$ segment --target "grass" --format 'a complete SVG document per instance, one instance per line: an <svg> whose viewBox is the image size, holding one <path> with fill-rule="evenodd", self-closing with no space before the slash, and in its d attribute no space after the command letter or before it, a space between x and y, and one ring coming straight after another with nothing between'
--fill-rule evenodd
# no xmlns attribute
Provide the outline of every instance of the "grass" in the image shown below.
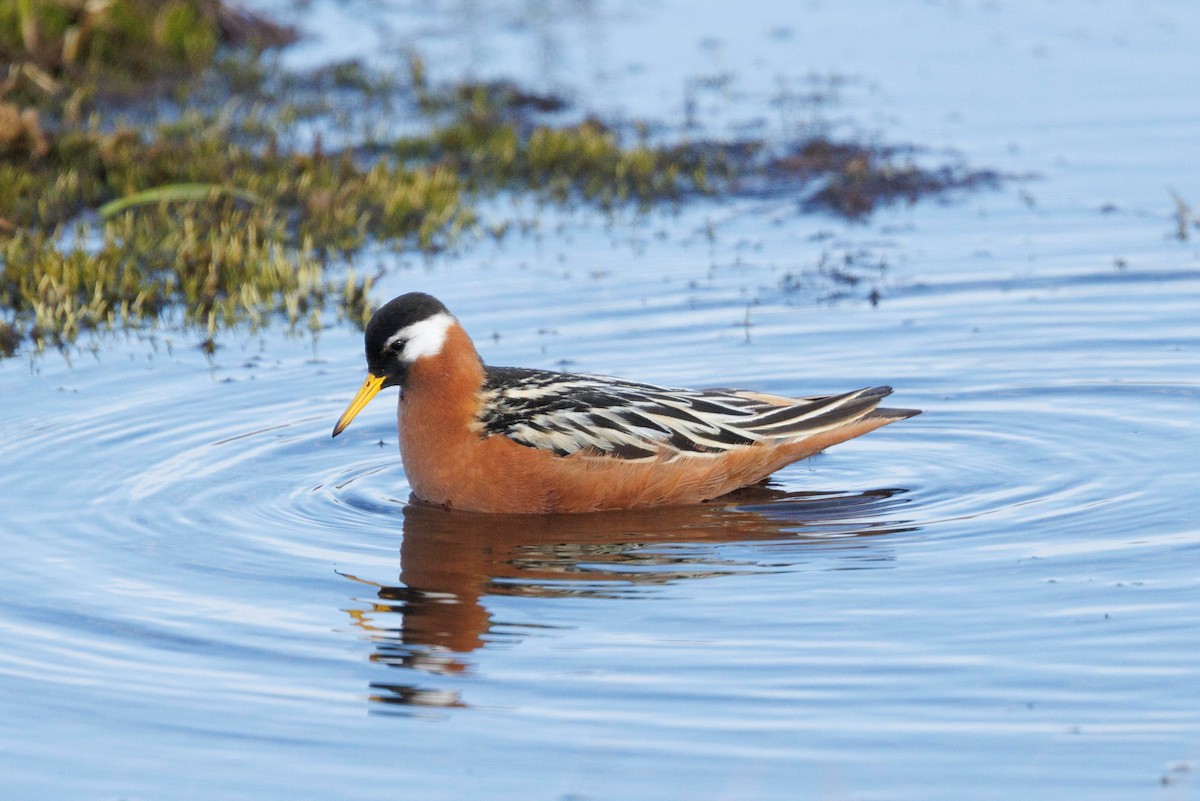
<svg viewBox="0 0 1200 801"><path fill-rule="evenodd" d="M263 135L197 116L142 132L130 128L78 130L55 138L47 154L33 163L0 162L0 204L10 231L0 239L0 307L9 312L8 327L22 332L36 346L68 344L84 331L142 325L180 305L185 323L201 327L210 336L230 325L261 325L277 314L294 324L298 313L341 295L345 279L327 267L343 264L370 239L433 252L473 221L454 172L435 165L414 169L382 160L365 167L346 154L271 154Z"/></svg>
<svg viewBox="0 0 1200 801"><path fill-rule="evenodd" d="M1184 198L1173 189L1168 189L1175 208L1174 215L1175 229L1173 237L1181 241L1188 241L1190 234L1190 229L1195 228L1200 231L1200 214L1193 215L1193 209Z"/></svg>
<svg viewBox="0 0 1200 801"><path fill-rule="evenodd" d="M362 325L370 312L370 280L356 274L352 264L366 245L433 254L478 231L478 200L498 192L533 194L548 203L590 203L604 208L677 202L693 195L775 185L808 192L812 207L851 217L863 216L880 204L970 184L982 175L958 171L929 172L895 162L896 152L816 138L776 157L760 141L651 143L644 126L613 127L592 117L554 124L569 109L561 98L528 93L508 82L429 84L423 62L414 55L404 77L377 72L350 61L305 75L280 73L262 53L290 42L292 31L210 0L0 0L0 63L10 64L0 86L0 355L12 355L25 346L65 348L88 332L144 328L166 319L197 330L209 345L228 326L264 326L280 319L291 327L319 329L326 311ZM418 133L401 136L373 133L398 118L419 120Z"/></svg>

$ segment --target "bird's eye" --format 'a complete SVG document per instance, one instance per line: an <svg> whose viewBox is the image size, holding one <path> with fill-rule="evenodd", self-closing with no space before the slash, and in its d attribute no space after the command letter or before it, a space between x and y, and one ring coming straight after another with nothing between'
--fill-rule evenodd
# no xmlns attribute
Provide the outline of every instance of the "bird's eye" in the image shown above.
<svg viewBox="0 0 1200 801"><path fill-rule="evenodd" d="M403 350L405 343L403 340L397 340L390 343L388 347L392 352L397 353L401 352Z"/></svg>

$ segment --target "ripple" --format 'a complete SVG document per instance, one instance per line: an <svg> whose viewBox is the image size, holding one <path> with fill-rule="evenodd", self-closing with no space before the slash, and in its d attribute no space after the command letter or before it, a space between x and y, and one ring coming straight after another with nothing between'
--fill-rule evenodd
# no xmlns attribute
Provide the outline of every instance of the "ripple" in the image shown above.
<svg viewBox="0 0 1200 801"><path fill-rule="evenodd" d="M409 504L390 401L369 406L344 438L328 434L357 382L362 346L355 335L329 334L330 367L273 341L280 358L213 367L193 353L144 368L110 359L5 384L4 402L24 416L0 436L0 497L6 542L14 543L0 603L0 672L17 725L94 727L96 744L78 748L101 774L131 751L174 737L168 756L278 746L280 766L296 769L295 747L317 748L353 780L376 767L377 742L400 735L427 745L422 758L486 736L489 756L549 749L576 739L624 748L632 731L653 760L726 755L733 731L746 758L831 760L847 753L888 754L901 737L914 764L970 745L977 753L1017 753L1096 731L1127 748L1192 735L1197 726L1177 705L1196 682L1185 626L1196 610L1194 480L1199 438L1193 299L1161 271L1111 287L1111 281L974 281L897 293L876 309L757 306L752 332L732 326L749 282L773 285L770 269L721 270L700 290L683 283L684 265L658 274L639 268L626 285L592 293L523 276L500 294L515 305L490 317L494 299L482 292L463 307L504 334L486 345L495 361L552 366L560 358L646 380L693 384L736 382L770 391L817 392L892 380L899 404L926 412L778 472L769 487L689 508L539 519L469 515ZM437 294L466 283L450 270L421 276ZM533 312L561 331L534 335ZM555 302L534 310L526 299L535 290ZM408 718L365 723L363 710ZM661 348L629 347L648 331ZM31 766L48 751L28 745Z"/></svg>

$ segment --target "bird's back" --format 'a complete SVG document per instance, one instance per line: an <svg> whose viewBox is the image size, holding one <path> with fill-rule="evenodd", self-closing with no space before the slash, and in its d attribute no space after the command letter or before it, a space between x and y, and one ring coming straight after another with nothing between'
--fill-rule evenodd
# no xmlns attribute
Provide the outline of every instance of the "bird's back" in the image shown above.
<svg viewBox="0 0 1200 801"><path fill-rule="evenodd" d="M876 426L914 415L918 411L878 409L879 400L891 393L891 387L873 387L837 395L795 398L731 389L692 390L657 386L607 377L517 368L487 367L479 420L486 435L501 435L527 447L551 451L562 457L577 453L633 461L668 457L717 456L751 446L783 447L869 418Z"/></svg>

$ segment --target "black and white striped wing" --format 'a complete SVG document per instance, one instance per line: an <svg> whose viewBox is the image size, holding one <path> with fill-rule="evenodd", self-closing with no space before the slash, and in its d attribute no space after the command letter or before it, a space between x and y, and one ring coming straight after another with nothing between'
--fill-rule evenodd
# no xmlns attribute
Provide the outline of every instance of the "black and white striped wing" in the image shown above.
<svg viewBox="0 0 1200 801"><path fill-rule="evenodd" d="M850 422L869 412L891 389L882 386L835 396L793 399L727 389L691 390L659 387L606 377L514 368L488 367L480 419L483 435L502 435L524 445L566 455L582 451L625 459L654 458L665 451L698 454L722 454L735 447L797 439Z"/></svg>

